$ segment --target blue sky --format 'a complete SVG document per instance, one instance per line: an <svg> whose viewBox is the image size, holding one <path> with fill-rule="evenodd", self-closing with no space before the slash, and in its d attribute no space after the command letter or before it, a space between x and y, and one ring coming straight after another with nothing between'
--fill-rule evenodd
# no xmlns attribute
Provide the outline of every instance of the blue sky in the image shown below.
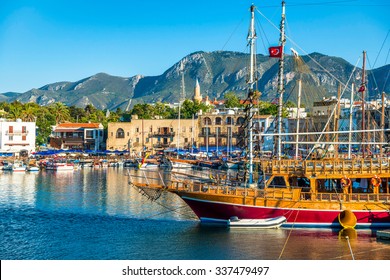
<svg viewBox="0 0 390 280"><path fill-rule="evenodd" d="M259 36L257 52L263 54L270 45L277 45L279 36L278 32L267 20L278 26L280 21L280 0L257 1L237 0L158 1L112 0L108 1L74 0L0 0L0 93L11 91L22 92L54 82L65 81L76 81L101 72L124 77L130 77L137 74L148 76L159 75L188 54L198 51L214 51L221 50L246 52L246 36L249 24L249 8L252 2L267 19L256 11L256 24ZM288 41L286 45L287 51L292 47L302 54L316 51L328 55L342 57L354 65L361 67L362 50L366 50L368 55L368 69L389 64L390 34L386 37L390 29L390 0L286 0L287 35L295 44ZM262 35L261 28L267 35Z"/></svg>

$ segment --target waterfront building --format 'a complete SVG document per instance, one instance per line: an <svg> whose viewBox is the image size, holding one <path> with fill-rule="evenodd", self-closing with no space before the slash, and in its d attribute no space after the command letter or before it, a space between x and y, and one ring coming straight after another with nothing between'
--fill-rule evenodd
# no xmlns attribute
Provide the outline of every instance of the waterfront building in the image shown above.
<svg viewBox="0 0 390 280"><path fill-rule="evenodd" d="M128 151L138 155L142 152L155 152L159 150L163 150L169 148L183 148L187 149L197 145L198 124L196 119L139 119L137 115L133 115L130 122L121 122L109 123L108 126L107 149L109 150Z"/></svg>
<svg viewBox="0 0 390 280"><path fill-rule="evenodd" d="M199 112L198 116L199 130L199 146L203 147L207 150L225 151L228 152L232 151L236 148L243 148L247 144L244 131L245 127L245 113L243 109L239 108L232 108L226 109L214 109L209 112ZM254 141L257 147L260 142L261 134L268 129L272 122L273 118L271 115L259 115L255 114L253 121L253 126L255 133L255 137Z"/></svg>
<svg viewBox="0 0 390 280"><path fill-rule="evenodd" d="M20 119L15 120L17 121L12 121L4 119L0 119L0 154L8 156L21 155L27 155L35 151L36 131L36 122L24 122Z"/></svg>
<svg viewBox="0 0 390 280"><path fill-rule="evenodd" d="M87 150L91 150L96 151L104 149L104 126L100 123L62 123L56 125L52 127L52 132L50 136L50 147L58 149L66 149Z"/></svg>

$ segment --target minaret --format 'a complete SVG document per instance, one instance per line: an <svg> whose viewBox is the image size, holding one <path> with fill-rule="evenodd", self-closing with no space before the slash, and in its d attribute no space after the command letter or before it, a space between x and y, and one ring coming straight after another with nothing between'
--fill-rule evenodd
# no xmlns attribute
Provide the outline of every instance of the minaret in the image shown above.
<svg viewBox="0 0 390 280"><path fill-rule="evenodd" d="M194 95L193 99L194 103L195 101L202 102L202 97L200 93L200 87L198 79L196 79L196 84L194 90Z"/></svg>

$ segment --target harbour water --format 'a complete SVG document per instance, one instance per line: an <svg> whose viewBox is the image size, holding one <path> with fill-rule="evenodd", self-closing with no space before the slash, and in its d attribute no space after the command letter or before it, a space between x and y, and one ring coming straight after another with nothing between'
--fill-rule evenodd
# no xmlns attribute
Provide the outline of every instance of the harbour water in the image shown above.
<svg viewBox="0 0 390 280"><path fill-rule="evenodd" d="M292 229L288 228L272 229L230 229L201 226L191 210L175 195L165 192L157 202L152 202L128 185L126 170L122 168L89 169L85 168L71 172L42 171L35 173L10 173L4 172L0 174L0 237L2 241L0 256L1 260L278 260L349 260L353 257L358 260L390 260L390 242L377 240L375 231L365 230L342 232L331 230Z"/></svg>

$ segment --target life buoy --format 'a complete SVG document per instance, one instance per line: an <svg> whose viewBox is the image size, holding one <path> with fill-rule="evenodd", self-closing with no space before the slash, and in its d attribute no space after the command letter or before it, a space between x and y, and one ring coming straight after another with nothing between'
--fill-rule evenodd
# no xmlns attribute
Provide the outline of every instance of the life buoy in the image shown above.
<svg viewBox="0 0 390 280"><path fill-rule="evenodd" d="M340 180L342 181L340 181L343 188L347 188L351 186L352 184L351 179L346 176L345 176Z"/></svg>
<svg viewBox="0 0 390 280"><path fill-rule="evenodd" d="M376 175L372 178L371 179L371 184L375 187L377 187L381 185L381 178L377 175Z"/></svg>

